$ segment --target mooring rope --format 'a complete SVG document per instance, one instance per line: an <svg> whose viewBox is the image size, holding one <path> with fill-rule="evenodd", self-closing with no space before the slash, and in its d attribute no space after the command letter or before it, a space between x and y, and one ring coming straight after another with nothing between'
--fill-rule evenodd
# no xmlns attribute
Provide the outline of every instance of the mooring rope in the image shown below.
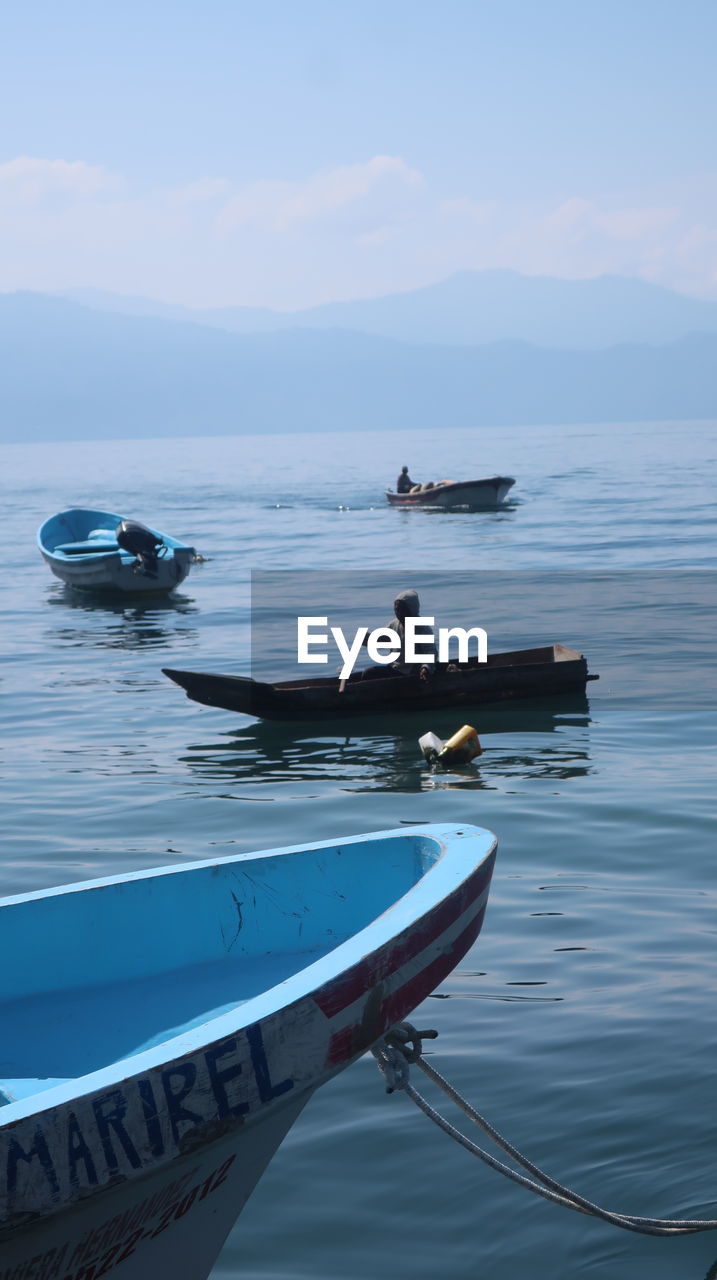
<svg viewBox="0 0 717 1280"><path fill-rule="evenodd" d="M409 1023L400 1023L372 1051L386 1082L387 1093L402 1090L428 1118L466 1150L513 1181L552 1202L602 1220L624 1229L643 1234L658 1236L678 1236L717 1229L717 1220L681 1219L660 1219L617 1213L604 1209L559 1183L526 1158L460 1095L423 1057L422 1040L437 1036L436 1031L418 1031ZM526 1177L473 1142L439 1113L412 1085L409 1078L411 1065L417 1065L436 1086L441 1089L468 1119L484 1131L513 1161L533 1176Z"/></svg>

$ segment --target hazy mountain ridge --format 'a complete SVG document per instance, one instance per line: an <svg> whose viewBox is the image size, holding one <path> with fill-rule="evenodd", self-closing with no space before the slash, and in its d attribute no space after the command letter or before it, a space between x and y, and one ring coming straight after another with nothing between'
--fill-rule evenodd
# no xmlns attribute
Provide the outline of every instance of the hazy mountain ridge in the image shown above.
<svg viewBox="0 0 717 1280"><path fill-rule="evenodd" d="M24 441L410 427L440 431L441 427L702 418L717 417L717 334L694 334L664 346L625 344L602 350L556 350L510 340L479 346L421 346L343 330L291 330L262 335L239 336L200 325L94 311L66 299L28 293L0 296L0 385L3 394L0 439Z"/></svg>
<svg viewBox="0 0 717 1280"><path fill-rule="evenodd" d="M402 341L450 345L480 345L499 340L521 340L545 347L592 349L628 342L667 343L696 331L717 333L717 302L695 299L638 279L610 275L580 281L522 275L512 270L464 271L431 286L371 299L337 302L288 313L253 307L228 307L199 310L140 298L88 290L73 290L64 295L96 310L176 320L241 334L277 332L292 329L348 329Z"/></svg>

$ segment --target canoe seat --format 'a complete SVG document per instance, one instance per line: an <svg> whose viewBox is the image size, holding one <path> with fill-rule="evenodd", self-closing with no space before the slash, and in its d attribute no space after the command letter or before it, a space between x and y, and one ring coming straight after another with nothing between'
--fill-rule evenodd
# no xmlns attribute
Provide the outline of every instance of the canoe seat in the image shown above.
<svg viewBox="0 0 717 1280"><path fill-rule="evenodd" d="M85 540L60 544L55 547L53 551L68 555L103 554L119 551L119 547L116 539L101 541L97 538L91 537Z"/></svg>

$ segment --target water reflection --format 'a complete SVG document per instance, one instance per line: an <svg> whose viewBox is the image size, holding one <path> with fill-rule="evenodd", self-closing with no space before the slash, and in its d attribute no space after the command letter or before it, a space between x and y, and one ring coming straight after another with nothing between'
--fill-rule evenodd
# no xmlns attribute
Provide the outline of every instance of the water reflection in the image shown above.
<svg viewBox="0 0 717 1280"><path fill-rule="evenodd" d="M66 588L48 597L48 605L74 614L72 622L51 627L44 634L48 643L74 647L80 646L114 649L136 649L146 647L162 647L172 644L179 636L184 640L197 637L197 627L184 621L198 614L200 610L191 597L176 594L151 600L84 597L79 593Z"/></svg>
<svg viewBox="0 0 717 1280"><path fill-rule="evenodd" d="M445 769L429 766L421 755L417 738L429 727L445 739L458 728L455 712L432 713L430 726L421 724L415 716L373 717L352 723L350 733L341 732L335 725L297 725L258 721L224 733L217 741L192 744L181 758L198 778L266 784L331 781L352 792L383 790L415 792L442 789L498 789L518 779L568 779L585 776L590 770L588 701L583 696L561 700L560 712L544 703L491 709L482 713L477 725L485 753L471 764Z"/></svg>

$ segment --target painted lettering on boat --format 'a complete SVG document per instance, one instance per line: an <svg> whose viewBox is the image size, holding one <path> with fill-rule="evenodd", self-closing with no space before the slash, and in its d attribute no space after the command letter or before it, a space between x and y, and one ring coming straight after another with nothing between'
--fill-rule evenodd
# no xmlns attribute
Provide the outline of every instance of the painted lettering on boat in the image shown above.
<svg viewBox="0 0 717 1280"><path fill-rule="evenodd" d="M64 1280L64 1263L69 1246L65 1244L35 1255L16 1265L0 1271L0 1280L56 1280L59 1276Z"/></svg>
<svg viewBox="0 0 717 1280"><path fill-rule="evenodd" d="M222 1121L225 1126L263 1108L295 1087L295 1079L290 1074L273 1077L261 1029L257 1024L172 1064L87 1098L79 1098L70 1105L56 1107L38 1120L19 1121L6 1135L4 1158L5 1188L0 1187L0 1219L21 1211L27 1203L48 1208L116 1178L139 1172L160 1159L173 1157L202 1144L202 1132Z"/></svg>
<svg viewBox="0 0 717 1280"><path fill-rule="evenodd" d="M143 1233L147 1224L151 1223L182 1195L197 1173L196 1166L179 1178L173 1180L159 1191L143 1199L130 1209L106 1219L90 1231L77 1243L68 1260L69 1265L73 1267L95 1261L112 1248L117 1248L138 1230Z"/></svg>
<svg viewBox="0 0 717 1280"><path fill-rule="evenodd" d="M143 1240L152 1240L183 1218L224 1183L236 1158L234 1153L202 1180L194 1181L198 1171L196 1167L152 1196L146 1197L130 1209L103 1222L86 1235L72 1250L68 1241L41 1254L36 1254L8 1270L0 1270L0 1280L99 1280L132 1255Z"/></svg>

